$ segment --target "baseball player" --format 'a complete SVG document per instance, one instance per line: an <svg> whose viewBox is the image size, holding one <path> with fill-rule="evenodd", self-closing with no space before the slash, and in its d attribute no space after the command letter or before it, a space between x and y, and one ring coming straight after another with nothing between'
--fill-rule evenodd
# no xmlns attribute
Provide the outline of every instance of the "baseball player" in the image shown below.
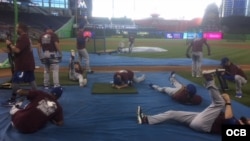
<svg viewBox="0 0 250 141"><path fill-rule="evenodd" d="M134 47L135 36L131 33L129 36L129 53L133 52L132 51L133 45Z"/></svg>
<svg viewBox="0 0 250 141"><path fill-rule="evenodd" d="M76 41L76 45L78 53L79 61L81 63L82 63L82 59L83 59L85 64L84 63L85 67L85 68L88 73L95 73L93 72L95 71L91 70L90 63L89 54L86 48L86 43L89 39L91 35L86 36L88 35L85 34L84 36L85 30L85 29L83 25L81 25L78 30Z"/></svg>
<svg viewBox="0 0 250 141"><path fill-rule="evenodd" d="M150 87L155 90L159 92L165 93L169 95L172 99L182 104L187 105L199 105L202 101L202 97L196 94L196 87L192 84L184 85L177 81L175 77L175 72L171 72L169 79L171 83L174 87L161 87L157 85L153 84L149 84Z"/></svg>
<svg viewBox="0 0 250 141"><path fill-rule="evenodd" d="M242 86L247 83L247 77L243 70L236 65L232 63L229 59L230 58L225 57L221 59L221 65L225 70L225 72L221 72L221 74L220 74L224 80L231 81L231 82L235 82L236 90L236 95L234 95L238 98L241 98L243 94L242 91Z"/></svg>
<svg viewBox="0 0 250 141"><path fill-rule="evenodd" d="M205 43L206 47L207 45L208 55L212 54L210 52L210 47L205 38L197 38L193 40L189 45L186 52L186 55L189 59L190 57L189 53L191 48L192 67L192 77L201 77L201 70L203 55L203 46Z"/></svg>
<svg viewBox="0 0 250 141"><path fill-rule="evenodd" d="M215 70L215 73L218 79L218 81L220 85L222 92L224 92L229 89L228 86L227 81L222 77L221 73L225 72L225 69L224 69L219 68Z"/></svg>
<svg viewBox="0 0 250 141"><path fill-rule="evenodd" d="M11 109L10 111L11 119L12 126L20 132L23 133L33 133L43 128L47 123L49 121L59 126L63 124L63 111L61 106L57 101L61 96L63 92L62 88L60 87L56 87L51 90L49 94L45 92L40 90L31 90L19 89L16 93L20 96L24 96L30 101L27 105L23 107L22 105L22 101L17 102Z"/></svg>
<svg viewBox="0 0 250 141"><path fill-rule="evenodd" d="M246 118L248 117L242 116L242 117L238 119L233 113L232 105L231 104L231 100L228 94L225 93L221 94L215 83L213 78L209 72L204 72L203 74L205 81L206 81L205 86L208 91L212 101L211 102L203 111L199 112L186 111L174 110L169 110L158 114L152 115L146 115L142 111L141 107L139 106L138 105L137 112L137 118L138 124L146 124L153 125L162 123L169 120L176 121L191 128L192 129L198 132L206 133L210 133L217 134L221 135L222 131L222 125L250 125L250 120Z"/></svg>
<svg viewBox="0 0 250 141"><path fill-rule="evenodd" d="M144 74L139 77L136 76L133 71L126 69L124 70L120 70L116 72L115 73L113 77L113 82L112 87L119 89L124 88L131 86L133 82L138 83L139 83L145 80L145 76Z"/></svg>
<svg viewBox="0 0 250 141"><path fill-rule="evenodd" d="M33 90L37 89L37 85L35 79L35 72L34 74L35 67L35 63L32 46L31 40L29 39L28 30L29 29L26 25L22 23L18 23L17 28L17 33L19 36L17 40L15 46L10 40L6 40L6 45L10 48L3 48L2 50L7 53L11 53L12 58L12 53L14 56L14 64L12 70L13 68L13 74L11 82L12 92L11 98L7 100L8 101L2 103L3 106L11 106L15 104L17 95L16 96L16 92L20 87L22 82L23 83L29 83Z"/></svg>
<svg viewBox="0 0 250 141"><path fill-rule="evenodd" d="M81 66L79 61L75 61L75 51L73 50L71 50L71 57L69 67L69 79L75 81L77 80L79 82L79 86L82 87L84 87L87 83L87 78L83 76L84 71L83 70Z"/></svg>
<svg viewBox="0 0 250 141"><path fill-rule="evenodd" d="M52 27L47 27L45 33L41 35L38 41L39 44L38 49L38 53L41 60L44 65L44 87L45 89L49 89L50 85L50 71L54 72L53 73L53 79L54 87L58 87L60 86L59 79L59 62L61 61L62 57L62 52L59 43L59 39L58 37L51 28Z"/></svg>

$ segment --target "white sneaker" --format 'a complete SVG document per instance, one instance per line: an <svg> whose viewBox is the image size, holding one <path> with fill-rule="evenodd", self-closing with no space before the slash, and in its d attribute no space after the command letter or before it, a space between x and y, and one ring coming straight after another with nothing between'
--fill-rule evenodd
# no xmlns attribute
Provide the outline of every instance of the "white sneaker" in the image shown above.
<svg viewBox="0 0 250 141"><path fill-rule="evenodd" d="M141 79L141 81L144 81L146 78L145 74L142 74Z"/></svg>
<svg viewBox="0 0 250 141"><path fill-rule="evenodd" d="M216 71L221 72L225 72L225 69L219 68L220 69L216 69Z"/></svg>
<svg viewBox="0 0 250 141"><path fill-rule="evenodd" d="M240 98L242 98L242 93L236 93L235 97Z"/></svg>
<svg viewBox="0 0 250 141"><path fill-rule="evenodd" d="M216 72L216 70L214 69L212 70L204 70L203 69L202 74L211 74Z"/></svg>

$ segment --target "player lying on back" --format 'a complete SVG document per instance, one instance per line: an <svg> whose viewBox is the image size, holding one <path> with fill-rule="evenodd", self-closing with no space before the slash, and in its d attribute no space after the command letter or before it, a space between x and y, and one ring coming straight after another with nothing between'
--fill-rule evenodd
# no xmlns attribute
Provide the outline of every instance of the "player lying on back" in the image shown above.
<svg viewBox="0 0 250 141"><path fill-rule="evenodd" d="M69 67L69 79L74 81L78 81L79 82L79 86L82 87L86 85L87 83L87 79L85 75L84 77L84 70L82 68L82 66L81 66L79 61L75 61L75 54L74 50L71 50L71 57Z"/></svg>
<svg viewBox="0 0 250 141"><path fill-rule="evenodd" d="M143 74L142 76L138 77L134 74L134 72L128 69L124 69L126 70L120 70L116 72L115 73L113 77L113 82L112 87L119 89L124 88L131 86L133 82L138 83L139 83L145 80L145 75Z"/></svg>
<svg viewBox="0 0 250 141"><path fill-rule="evenodd" d="M202 101L202 97L196 94L196 87L192 84L184 85L180 83L180 82L176 80L175 76L175 72L171 72L171 74L169 78L170 81L173 86L173 87L168 86L164 87L161 87L157 85L153 84L149 84L150 87L159 92L165 93L169 95L172 99L182 104L189 105L199 105Z"/></svg>

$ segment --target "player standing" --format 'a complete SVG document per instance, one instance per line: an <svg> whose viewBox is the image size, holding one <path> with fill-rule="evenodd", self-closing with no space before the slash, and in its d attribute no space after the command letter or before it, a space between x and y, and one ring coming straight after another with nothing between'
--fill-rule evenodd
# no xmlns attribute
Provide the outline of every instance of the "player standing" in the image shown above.
<svg viewBox="0 0 250 141"><path fill-rule="evenodd" d="M132 34L130 34L129 37L129 53L133 52L132 51L133 45L134 47L135 36Z"/></svg>
<svg viewBox="0 0 250 141"><path fill-rule="evenodd" d="M16 42L15 46L10 40L6 40L6 45L10 47L7 49L3 49L3 51L8 53L12 52L13 53L15 58L14 61L14 71L12 81L12 95L10 99L3 103L1 104L4 106L11 106L15 104L17 95L16 93L19 88L20 90L20 83L29 83L33 90L37 89L37 85L36 84L34 71L35 69L35 62L33 54L33 48L32 50L31 40L29 39L28 32L28 26L22 23L17 24L17 33L19 36Z"/></svg>
<svg viewBox="0 0 250 141"><path fill-rule="evenodd" d="M84 35L85 31L85 30L84 26L81 25L78 30L76 41L76 45L78 53L79 61L81 63L82 63L82 59L84 59L85 70L89 73L94 73L94 71L92 71L90 67L89 54L86 48L86 43L89 39L91 37L87 36Z"/></svg>
<svg viewBox="0 0 250 141"><path fill-rule="evenodd" d="M211 55L210 48L209 44L208 44L206 39L204 38L197 38L193 40L188 47L186 52L186 56L189 58L190 57L189 53L191 48L192 67L192 77L201 77L201 70L203 55L203 46L205 43L206 47L207 45L208 55Z"/></svg>
<svg viewBox="0 0 250 141"><path fill-rule="evenodd" d="M40 59L53 59L60 58L61 61L62 54L61 47L60 49L59 43L59 39L57 35L55 34L51 28L52 27L47 27L46 32L40 36L39 41L38 40L39 45L38 52ZM50 62L45 63L44 66L44 87L45 89L49 89L50 85L50 71L54 72L53 73L53 79L54 87L58 87L60 86L59 79L59 63L57 62L53 62L55 63L48 61Z"/></svg>

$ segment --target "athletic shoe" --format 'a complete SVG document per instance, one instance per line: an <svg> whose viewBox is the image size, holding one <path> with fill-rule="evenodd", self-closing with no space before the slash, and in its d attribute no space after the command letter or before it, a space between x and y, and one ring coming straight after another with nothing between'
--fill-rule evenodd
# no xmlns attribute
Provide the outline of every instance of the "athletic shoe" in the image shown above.
<svg viewBox="0 0 250 141"><path fill-rule="evenodd" d="M214 81L214 76L215 70L204 70L206 71L202 71L203 76L206 81L204 84L205 87L207 88L212 87L217 88Z"/></svg>
<svg viewBox="0 0 250 141"><path fill-rule="evenodd" d="M197 79L198 78L202 77L200 75L196 75Z"/></svg>
<svg viewBox="0 0 250 141"><path fill-rule="evenodd" d="M170 81L170 78L174 78L175 76L175 71L172 71L170 74L169 79Z"/></svg>
<svg viewBox="0 0 250 141"><path fill-rule="evenodd" d="M206 81L210 81L213 80L214 72L215 74L216 70L204 70L203 72L202 70L203 77L204 77Z"/></svg>
<svg viewBox="0 0 250 141"><path fill-rule="evenodd" d="M15 105L18 109L19 108L21 107L24 100L23 99L15 103Z"/></svg>
<svg viewBox="0 0 250 141"><path fill-rule="evenodd" d="M11 107L16 104L16 100L12 99L8 99L7 101L2 103L2 106Z"/></svg>
<svg viewBox="0 0 250 141"><path fill-rule="evenodd" d="M173 83L175 76L175 71L173 71L170 73L169 80L173 86L174 81Z"/></svg>
<svg viewBox="0 0 250 141"><path fill-rule="evenodd" d="M20 99L14 103L16 104L12 105L19 109L23 109L21 108L23 103L23 101L26 99L22 98Z"/></svg>
<svg viewBox="0 0 250 141"><path fill-rule="evenodd" d="M146 79L146 75L144 74L143 74L138 78L140 78L140 82L144 81Z"/></svg>
<svg viewBox="0 0 250 141"><path fill-rule="evenodd" d="M95 72L92 70L88 70L87 73L92 74Z"/></svg>
<svg viewBox="0 0 250 141"><path fill-rule="evenodd" d="M242 98L242 93L236 93L235 97L240 98Z"/></svg>
<svg viewBox="0 0 250 141"><path fill-rule="evenodd" d="M51 88L48 86L44 86L44 87L45 90L49 90Z"/></svg>
<svg viewBox="0 0 250 141"><path fill-rule="evenodd" d="M219 68L215 70L218 72L225 72L225 69Z"/></svg>
<svg viewBox="0 0 250 141"><path fill-rule="evenodd" d="M147 119L147 115L146 117L142 112L142 110L140 106L138 106L137 111L137 118L138 124L141 124L148 123Z"/></svg>

